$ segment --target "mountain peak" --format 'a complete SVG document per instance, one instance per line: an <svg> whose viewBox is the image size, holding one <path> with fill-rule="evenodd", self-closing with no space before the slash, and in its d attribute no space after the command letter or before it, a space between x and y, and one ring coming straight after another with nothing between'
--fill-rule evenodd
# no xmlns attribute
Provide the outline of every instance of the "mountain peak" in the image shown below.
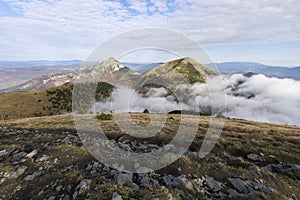
<svg viewBox="0 0 300 200"><path fill-rule="evenodd" d="M117 71L123 68L125 68L124 64L123 66L119 61L118 62L115 58L111 57L99 63L94 66L93 69L101 69L99 68L104 69L105 67L105 71L113 71L111 72Z"/></svg>

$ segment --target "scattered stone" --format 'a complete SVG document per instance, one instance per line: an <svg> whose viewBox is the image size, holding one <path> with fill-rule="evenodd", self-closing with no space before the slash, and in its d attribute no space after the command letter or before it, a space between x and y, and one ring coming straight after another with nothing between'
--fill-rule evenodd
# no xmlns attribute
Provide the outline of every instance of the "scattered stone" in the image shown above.
<svg viewBox="0 0 300 200"><path fill-rule="evenodd" d="M44 190L42 190L36 195L41 196L44 192Z"/></svg>
<svg viewBox="0 0 300 200"><path fill-rule="evenodd" d="M33 150L33 151L26 155L25 157L29 159L31 159L37 155L38 151L39 150Z"/></svg>
<svg viewBox="0 0 300 200"><path fill-rule="evenodd" d="M140 185L141 186L145 188L153 188L153 186L158 185L159 185L159 182L156 180L152 178L149 178L148 176L144 176L141 178Z"/></svg>
<svg viewBox="0 0 300 200"><path fill-rule="evenodd" d="M26 156L27 156L27 153L22 151L23 152L20 152L16 154L13 156L16 160L20 160Z"/></svg>
<svg viewBox="0 0 300 200"><path fill-rule="evenodd" d="M235 188L238 192L250 195L251 196L255 195L256 194L255 190L247 185L248 184L244 182L244 181L239 178L230 178L228 179L230 182Z"/></svg>
<svg viewBox="0 0 300 200"><path fill-rule="evenodd" d="M247 158L254 161L257 161L259 156L256 154L249 154L248 153Z"/></svg>
<svg viewBox="0 0 300 200"><path fill-rule="evenodd" d="M71 144L69 136L66 136L61 142L65 144Z"/></svg>
<svg viewBox="0 0 300 200"><path fill-rule="evenodd" d="M187 189L193 191L194 193L193 184L183 175L180 176L174 179L175 182L177 182L176 184L178 183L184 185Z"/></svg>
<svg viewBox="0 0 300 200"><path fill-rule="evenodd" d="M43 162L48 160L49 158L49 156L45 155L42 156L42 157L38 159L39 162Z"/></svg>
<svg viewBox="0 0 300 200"><path fill-rule="evenodd" d="M262 167L262 169L267 170L271 172L274 172L272 171L277 172L283 172L287 171L285 170L283 165L281 164L269 164L269 165Z"/></svg>
<svg viewBox="0 0 300 200"><path fill-rule="evenodd" d="M51 196L47 199L50 200L55 200L55 196Z"/></svg>
<svg viewBox="0 0 300 200"><path fill-rule="evenodd" d="M122 196L120 195L116 192L114 192L112 196L112 200L123 200Z"/></svg>
<svg viewBox="0 0 300 200"><path fill-rule="evenodd" d="M61 185L60 185L56 187L56 191L59 192L62 190L63 186Z"/></svg>
<svg viewBox="0 0 300 200"><path fill-rule="evenodd" d="M229 195L229 198L236 198L240 196L242 194L238 193L235 189L228 189L227 191Z"/></svg>
<svg viewBox="0 0 300 200"><path fill-rule="evenodd" d="M38 176L39 176L43 173L39 172L34 172L33 174L29 175L27 175L24 179L24 180L29 181L30 181L37 177Z"/></svg>
<svg viewBox="0 0 300 200"><path fill-rule="evenodd" d="M291 171L300 170L300 165L294 164L288 164L287 167L287 171Z"/></svg>
<svg viewBox="0 0 300 200"><path fill-rule="evenodd" d="M133 181L133 175L130 173L126 173L124 174L116 174L114 177L118 184L122 185L127 184L127 185L131 185Z"/></svg>
<svg viewBox="0 0 300 200"><path fill-rule="evenodd" d="M92 181L91 179L83 179L77 186L75 190L79 192L77 194L76 196L81 194L87 191L88 189L89 191L90 185Z"/></svg>
<svg viewBox="0 0 300 200"><path fill-rule="evenodd" d="M21 167L17 167L15 170L8 174L7 178L10 179L16 179L22 175L24 174L28 167L26 166L19 166Z"/></svg>
<svg viewBox="0 0 300 200"><path fill-rule="evenodd" d="M255 190L258 190L264 192L268 194L271 194L278 193L278 191L271 187L263 185L263 184L258 183L248 180L244 181L239 178L234 178L236 179L228 179L238 192L247 194L251 196L255 195L256 194Z"/></svg>
<svg viewBox="0 0 300 200"><path fill-rule="evenodd" d="M251 153L253 154L249 154L248 153L247 158L253 161L264 161L265 159L263 157L264 154L256 155L258 154Z"/></svg>
<svg viewBox="0 0 300 200"><path fill-rule="evenodd" d="M3 157L9 155L9 151L8 153L7 150L4 150L0 151L0 157Z"/></svg>
<svg viewBox="0 0 300 200"><path fill-rule="evenodd" d="M222 190L222 189L225 185L222 183L217 181L210 177L206 175L205 178L206 185L214 192L218 192L218 191Z"/></svg>
<svg viewBox="0 0 300 200"><path fill-rule="evenodd" d="M261 171L259 167L255 166L249 166L248 169L249 170L253 172L257 173Z"/></svg>
<svg viewBox="0 0 300 200"><path fill-rule="evenodd" d="M271 195L271 194L278 193L278 191L271 187L263 185L263 184L256 183L252 181L245 181L249 184L247 185L251 185L254 189L259 190Z"/></svg>
<svg viewBox="0 0 300 200"><path fill-rule="evenodd" d="M44 144L43 147L44 148L49 148L50 147L50 143L48 142Z"/></svg>

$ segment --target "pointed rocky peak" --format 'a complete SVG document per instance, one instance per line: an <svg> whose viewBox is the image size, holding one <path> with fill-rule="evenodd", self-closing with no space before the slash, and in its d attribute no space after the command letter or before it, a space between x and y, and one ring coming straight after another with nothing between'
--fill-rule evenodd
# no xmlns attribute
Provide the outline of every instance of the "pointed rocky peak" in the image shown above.
<svg viewBox="0 0 300 200"><path fill-rule="evenodd" d="M108 59L103 61L99 63L94 66L93 65L93 69L97 69L100 70L98 69L102 70L105 69L105 71L114 72L119 70L123 68L124 68L126 67L114 58L110 57L112 58L108 58Z"/></svg>

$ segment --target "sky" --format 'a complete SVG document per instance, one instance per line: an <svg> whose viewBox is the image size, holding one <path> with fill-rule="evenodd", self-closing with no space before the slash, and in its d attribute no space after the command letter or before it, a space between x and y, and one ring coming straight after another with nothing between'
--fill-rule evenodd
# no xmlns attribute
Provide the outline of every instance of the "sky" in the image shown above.
<svg viewBox="0 0 300 200"><path fill-rule="evenodd" d="M204 0L116 0L109 1L103 0L47 0L43 1L33 0L5 0L0 2L0 37L0 60L14 61L29 60L67 60L76 59L85 60L94 49L104 42L111 38L128 31L144 28L160 28L172 30L181 33L195 41L205 50L213 62L240 61L258 62L270 65L281 66L300 66L300 11L300 0L216 0L212 1ZM142 57L137 57L135 61L142 62ZM152 56L159 61L159 56Z"/></svg>

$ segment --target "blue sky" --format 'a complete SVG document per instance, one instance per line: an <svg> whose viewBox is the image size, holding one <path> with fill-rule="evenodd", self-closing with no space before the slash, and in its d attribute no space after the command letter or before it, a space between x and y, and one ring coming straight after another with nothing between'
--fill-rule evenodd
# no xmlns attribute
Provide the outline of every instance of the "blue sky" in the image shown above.
<svg viewBox="0 0 300 200"><path fill-rule="evenodd" d="M300 66L300 11L300 1L296 0L216 0L212 1L202 0L144 0L111 1L87 0L83 1L75 0L50 0L46 1L30 0L5 0L0 2L0 25L1 29L0 52L0 60L39 60L44 59L57 60L80 59L85 60L95 48L108 39L121 33L136 29L149 27L170 29L186 35L200 44L206 51L213 62L236 61L250 61L279 66Z"/></svg>

